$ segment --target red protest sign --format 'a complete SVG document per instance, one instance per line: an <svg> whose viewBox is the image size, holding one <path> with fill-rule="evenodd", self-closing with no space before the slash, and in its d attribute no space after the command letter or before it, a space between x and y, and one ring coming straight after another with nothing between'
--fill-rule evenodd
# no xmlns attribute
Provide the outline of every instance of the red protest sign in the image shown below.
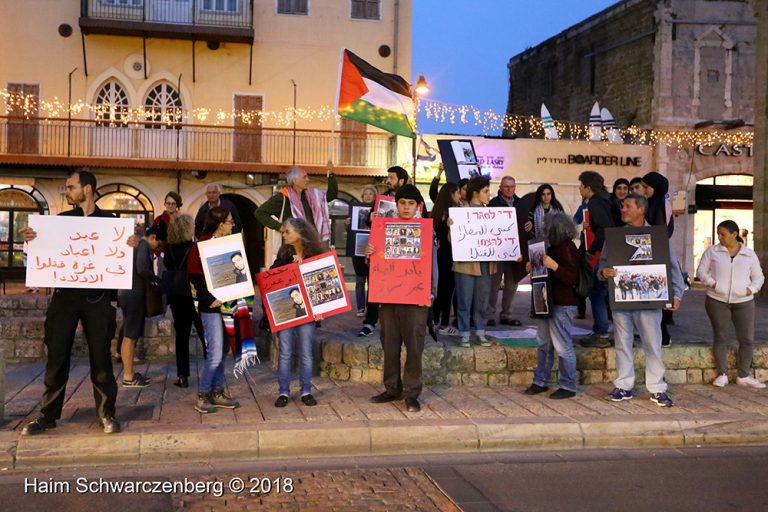
<svg viewBox="0 0 768 512"><path fill-rule="evenodd" d="M376 250L370 258L369 302L383 303L429 305L431 292L433 229L431 219L405 219L373 218L370 240Z"/></svg>
<svg viewBox="0 0 768 512"><path fill-rule="evenodd" d="M327 317L350 310L351 306L338 259L335 252L329 252L304 260L300 265L295 263L272 269L257 274L256 280L272 332L278 331L313 321L320 315Z"/></svg>
<svg viewBox="0 0 768 512"><path fill-rule="evenodd" d="M593 242L595 238L594 232L592 230L590 225L590 221L589 210L585 208L583 211L585 239L586 245L585 251L587 251ZM596 251L595 256L592 260L587 262L594 269L600 258L601 251Z"/></svg>

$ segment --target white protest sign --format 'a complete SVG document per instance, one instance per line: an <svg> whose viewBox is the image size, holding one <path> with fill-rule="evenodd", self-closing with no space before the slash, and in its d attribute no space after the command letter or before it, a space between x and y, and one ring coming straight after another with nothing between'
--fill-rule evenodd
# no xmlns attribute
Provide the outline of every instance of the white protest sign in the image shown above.
<svg viewBox="0 0 768 512"><path fill-rule="evenodd" d="M134 234L134 223L132 219L62 216L36 216L29 216L29 226L36 231L37 237L28 243L26 282L27 287L83 288L104 289L132 289L133 249L127 245L128 238Z"/></svg>
<svg viewBox="0 0 768 512"><path fill-rule="evenodd" d="M515 208L449 208L449 217L454 221L450 227L453 261L515 261L521 256L516 213Z"/></svg>

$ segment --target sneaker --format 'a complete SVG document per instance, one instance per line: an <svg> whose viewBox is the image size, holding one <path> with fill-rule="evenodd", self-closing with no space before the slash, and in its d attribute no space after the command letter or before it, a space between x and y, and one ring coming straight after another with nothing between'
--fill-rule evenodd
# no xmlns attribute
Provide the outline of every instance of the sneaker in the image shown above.
<svg viewBox="0 0 768 512"><path fill-rule="evenodd" d="M450 325L446 325L448 326L442 326L438 329L438 333L444 335L449 335L454 336L459 334L459 331L454 327Z"/></svg>
<svg viewBox="0 0 768 512"><path fill-rule="evenodd" d="M672 342L670 335L667 333L665 336L663 332L661 346L665 348L667 348L671 346Z"/></svg>
<svg viewBox="0 0 768 512"><path fill-rule="evenodd" d="M581 340L580 343L583 347L592 348L607 348L611 346L610 340L607 335L592 334L592 335L588 337Z"/></svg>
<svg viewBox="0 0 768 512"><path fill-rule="evenodd" d="M316 406L318 403L314 397L311 394L301 395L301 400L304 405L309 406Z"/></svg>
<svg viewBox="0 0 768 512"><path fill-rule="evenodd" d="M211 393L198 393L197 401L195 406L195 410L200 413L204 414L217 412L217 406L212 402L211 397Z"/></svg>
<svg viewBox="0 0 768 512"><path fill-rule="evenodd" d="M122 385L125 387L146 387L150 385L149 379L137 372L133 374L133 379L129 381L124 379Z"/></svg>
<svg viewBox="0 0 768 512"><path fill-rule="evenodd" d="M632 390L624 390L620 388L614 388L612 392L608 395L607 399L611 401L618 402L625 400L630 400L633 398L633 394Z"/></svg>
<svg viewBox="0 0 768 512"><path fill-rule="evenodd" d="M275 407L280 408L286 407L289 401L289 397L285 395L280 395L277 399L275 403Z"/></svg>
<svg viewBox="0 0 768 512"><path fill-rule="evenodd" d="M103 428L103 432L106 434L110 434L117 433L121 432L121 426L119 422L115 418L110 416L106 416L100 420Z"/></svg>
<svg viewBox="0 0 768 512"><path fill-rule="evenodd" d="M365 316L365 309L358 309L357 313L356 314L357 317L361 318Z"/></svg>
<svg viewBox="0 0 768 512"><path fill-rule="evenodd" d="M534 395L539 394L545 392L549 390L549 386L540 386L534 383L533 382L524 392L524 394L529 395Z"/></svg>
<svg viewBox="0 0 768 512"><path fill-rule="evenodd" d="M462 336L460 339L459 346L463 348L470 348L471 346L470 342L470 338L467 336Z"/></svg>
<svg viewBox="0 0 768 512"><path fill-rule="evenodd" d="M665 393L652 393L650 399L651 401L655 403L660 407L673 407L673 402L669 396Z"/></svg>
<svg viewBox="0 0 768 512"><path fill-rule="evenodd" d="M554 399L565 399L574 397L576 394L576 392L562 388L559 388L548 397Z"/></svg>
<svg viewBox="0 0 768 512"><path fill-rule="evenodd" d="M56 427L56 420L47 420L43 417L39 417L28 424L22 430L21 434L25 436L30 436L39 434L47 430L52 429Z"/></svg>
<svg viewBox="0 0 768 512"><path fill-rule="evenodd" d="M231 409L237 408L240 404L227 395L224 389L214 390L211 394L211 401L215 406L220 407Z"/></svg>
<svg viewBox="0 0 768 512"><path fill-rule="evenodd" d="M493 344L487 339L485 335L478 335L477 340L478 345L479 345L483 347L489 347Z"/></svg>
<svg viewBox="0 0 768 512"><path fill-rule="evenodd" d="M757 389L761 389L766 388L766 384L765 384L750 376L742 378L743 377L737 377L736 384L742 386L749 387Z"/></svg>
<svg viewBox="0 0 768 512"><path fill-rule="evenodd" d="M357 337L367 337L374 333L374 327L370 325L366 324L365 324L359 332Z"/></svg>
<svg viewBox="0 0 768 512"><path fill-rule="evenodd" d="M716 377L712 383L713 386L720 387L725 387L729 382L728 376L725 374L721 374Z"/></svg>

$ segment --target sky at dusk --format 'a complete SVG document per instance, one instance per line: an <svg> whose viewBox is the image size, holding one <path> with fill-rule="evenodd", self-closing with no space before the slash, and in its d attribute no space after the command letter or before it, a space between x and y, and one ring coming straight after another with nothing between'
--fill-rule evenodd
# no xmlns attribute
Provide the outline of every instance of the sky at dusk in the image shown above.
<svg viewBox="0 0 768 512"><path fill-rule="evenodd" d="M458 105L474 105L482 110L490 109L500 114L505 113L508 90L508 77L507 64L510 58L611 5L616 4L618 0L413 0L413 56L412 73L414 80L423 73L430 88L427 98ZM482 134L482 128L471 124L434 123L420 113L418 121L420 133L455 133L468 135Z"/></svg>

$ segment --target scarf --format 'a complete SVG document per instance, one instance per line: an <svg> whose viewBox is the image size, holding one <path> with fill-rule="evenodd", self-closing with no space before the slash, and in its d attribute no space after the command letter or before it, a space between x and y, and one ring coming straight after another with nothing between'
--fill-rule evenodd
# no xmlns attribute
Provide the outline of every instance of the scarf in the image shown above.
<svg viewBox="0 0 768 512"><path fill-rule="evenodd" d="M320 236L321 241L326 242L330 240L330 222L328 209L325 192L315 188L309 188L304 191L314 218L315 226ZM283 194L288 197L290 204L292 217L307 220L303 207L300 195L296 193L293 187L288 186L283 189Z"/></svg>
<svg viewBox="0 0 768 512"><path fill-rule="evenodd" d="M252 320L253 296L222 303L221 310L225 328L225 335L230 346L235 360L234 374L237 379L245 373L248 368L260 362L257 352L252 327Z"/></svg>

